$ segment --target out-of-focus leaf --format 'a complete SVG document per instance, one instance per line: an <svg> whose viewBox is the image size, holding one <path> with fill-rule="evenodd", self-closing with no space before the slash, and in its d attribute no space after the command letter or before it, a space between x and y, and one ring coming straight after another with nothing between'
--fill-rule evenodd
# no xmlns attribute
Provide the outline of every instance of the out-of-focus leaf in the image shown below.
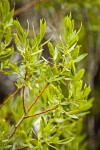
<svg viewBox="0 0 100 150"><path fill-rule="evenodd" d="M69 139L60 140L59 139L58 144L67 144L74 140L75 138L76 137L72 137Z"/></svg>
<svg viewBox="0 0 100 150"><path fill-rule="evenodd" d="M74 62L76 63L79 62L84 59L87 55L87 53L85 53L81 55L76 58Z"/></svg>

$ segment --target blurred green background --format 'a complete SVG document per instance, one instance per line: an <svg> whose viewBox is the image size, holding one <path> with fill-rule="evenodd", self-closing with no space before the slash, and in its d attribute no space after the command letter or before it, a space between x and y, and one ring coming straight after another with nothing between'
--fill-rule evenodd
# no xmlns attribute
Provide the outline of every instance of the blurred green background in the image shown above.
<svg viewBox="0 0 100 150"><path fill-rule="evenodd" d="M39 28L39 21L41 18L45 18L47 23L47 28L45 37L44 41L52 36L52 42L55 43L59 38L60 34L62 34L63 30L63 20L65 16L70 14L70 11L75 22L75 29L79 29L82 22L82 28L80 33L80 37L79 44L82 45L81 50L82 54L84 52L88 53L88 56L84 59L86 60L82 61L78 67L80 68L84 67L86 70L84 81L91 85L92 91L90 96L94 96L94 100L93 107L91 111L91 112L86 119L86 131L88 134L88 149L91 150L100 150L100 97L100 64L100 0L83 0L85 1L79 0L9 0L11 7L11 8L15 7L14 19L18 19L23 27L23 28L27 29L27 20L29 21L30 25L30 38L32 38L32 26L34 25L35 30L38 32ZM6 76L0 75L0 99L3 100L7 95L13 91L14 87L14 82L15 78L13 76L13 78L9 80ZM44 57L48 58L49 54L46 46L44 52ZM16 55L14 60L19 61L19 57L18 59ZM12 87L9 92L9 84L13 86ZM7 90L3 91L4 87Z"/></svg>

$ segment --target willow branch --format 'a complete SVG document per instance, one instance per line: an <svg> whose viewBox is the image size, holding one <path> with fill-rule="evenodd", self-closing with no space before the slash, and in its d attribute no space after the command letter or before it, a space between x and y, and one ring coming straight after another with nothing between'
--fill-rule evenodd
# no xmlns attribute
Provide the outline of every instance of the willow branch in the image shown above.
<svg viewBox="0 0 100 150"><path fill-rule="evenodd" d="M20 8L16 10L15 9L14 16L14 17L18 15L19 14L23 13L24 12L28 9L40 3L40 2L44 2L48 0L35 0L33 1L29 3L28 3Z"/></svg>
<svg viewBox="0 0 100 150"><path fill-rule="evenodd" d="M15 125L14 129L11 133L8 138L8 140L10 140L14 134L21 123L25 118L27 114L30 110L40 97L47 87L48 87L49 83L46 83L42 90L41 91L31 105L26 112L26 115L24 112L24 114L17 124ZM39 115L38 113L37 115ZM48 111L49 111L49 110L48 109ZM47 111L46 110L46 112L47 112ZM43 113L43 112L42 111L42 113ZM44 111L44 113L45 113L45 112ZM35 115L36 117L36 114Z"/></svg>
<svg viewBox="0 0 100 150"><path fill-rule="evenodd" d="M44 87L41 91L36 98L35 100L34 98L34 100L30 107L29 108L28 107L27 114L33 106L37 101L42 94L48 86L49 84L50 83L46 83Z"/></svg>
<svg viewBox="0 0 100 150"><path fill-rule="evenodd" d="M5 100L0 106L0 108L3 106L9 101L19 92L20 88L18 89Z"/></svg>
<svg viewBox="0 0 100 150"><path fill-rule="evenodd" d="M25 101L24 97L25 93L24 90L25 92L25 86L23 86L22 91L22 96L23 108L25 114L26 114Z"/></svg>
<svg viewBox="0 0 100 150"><path fill-rule="evenodd" d="M30 146L26 146L19 148L16 150L20 150L24 149L24 150L28 148Z"/></svg>
<svg viewBox="0 0 100 150"><path fill-rule="evenodd" d="M58 106L53 106L55 107L52 107L48 109L37 113L32 115L26 116L25 115L24 119L37 116L48 112L56 109L57 107Z"/></svg>
<svg viewBox="0 0 100 150"><path fill-rule="evenodd" d="M11 139L18 127L24 119L25 115L25 113L16 125L15 125L14 129L10 135L9 134L8 140Z"/></svg>

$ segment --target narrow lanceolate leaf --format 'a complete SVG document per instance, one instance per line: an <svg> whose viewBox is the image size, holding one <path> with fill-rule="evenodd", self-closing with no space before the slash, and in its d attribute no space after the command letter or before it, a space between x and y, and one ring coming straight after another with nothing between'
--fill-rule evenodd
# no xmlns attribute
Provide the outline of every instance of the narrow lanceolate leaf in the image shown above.
<svg viewBox="0 0 100 150"><path fill-rule="evenodd" d="M83 76L85 72L85 69L83 69L79 70L79 72L75 75L75 79L78 80L80 80Z"/></svg>
<svg viewBox="0 0 100 150"><path fill-rule="evenodd" d="M84 91L84 97L87 97L89 94L91 90L90 86L89 86L85 88Z"/></svg>
<svg viewBox="0 0 100 150"><path fill-rule="evenodd" d="M75 67L74 62L72 59L70 63L71 63L71 73L74 77L76 71Z"/></svg>
<svg viewBox="0 0 100 150"><path fill-rule="evenodd" d="M75 119L79 119L78 116L69 114L67 114L70 118Z"/></svg>
<svg viewBox="0 0 100 150"><path fill-rule="evenodd" d="M74 44L74 45L70 47L68 51L69 53L74 50L77 43Z"/></svg>
<svg viewBox="0 0 100 150"><path fill-rule="evenodd" d="M69 138L68 140L68 138L61 140L58 141L58 144L67 144L74 140L75 138L76 137L73 137Z"/></svg>
<svg viewBox="0 0 100 150"><path fill-rule="evenodd" d="M21 43L19 39L17 34L14 33L14 38L16 45L20 46Z"/></svg>
<svg viewBox="0 0 100 150"><path fill-rule="evenodd" d="M23 37L25 33L22 27L18 21L16 19L14 22L14 26L15 25L18 32L18 33L23 34Z"/></svg>
<svg viewBox="0 0 100 150"><path fill-rule="evenodd" d="M54 56L54 49L53 45L49 40L48 45L49 51L51 56Z"/></svg>
<svg viewBox="0 0 100 150"><path fill-rule="evenodd" d="M78 57L80 48L82 46L77 45L74 50L73 55L72 53L72 58L75 59Z"/></svg>
<svg viewBox="0 0 100 150"><path fill-rule="evenodd" d="M0 52L0 62L3 61L4 61L12 56L14 52L14 48L12 47L8 48L6 48Z"/></svg>
<svg viewBox="0 0 100 150"><path fill-rule="evenodd" d="M11 69L17 73L19 73L20 70L19 69L16 63L12 62L13 63L9 63L8 65Z"/></svg>
<svg viewBox="0 0 100 150"><path fill-rule="evenodd" d="M81 55L76 58L74 62L76 63L79 62L84 59L87 55L87 53L85 53Z"/></svg>
<svg viewBox="0 0 100 150"><path fill-rule="evenodd" d="M26 36L26 34L20 24L16 19L14 22L15 28L16 26L18 36L22 43L23 42L25 44L27 34Z"/></svg>
<svg viewBox="0 0 100 150"><path fill-rule="evenodd" d="M55 46L54 57L55 62L56 60L58 55L58 51L56 47Z"/></svg>
<svg viewBox="0 0 100 150"><path fill-rule="evenodd" d="M46 27L46 23L45 19L41 19L40 22L40 42L43 38L45 33Z"/></svg>
<svg viewBox="0 0 100 150"><path fill-rule="evenodd" d="M69 39L71 34L72 34L74 27L74 20L71 20L71 14L69 18L68 15L66 18L65 16L64 23L64 36L66 43L69 43Z"/></svg>

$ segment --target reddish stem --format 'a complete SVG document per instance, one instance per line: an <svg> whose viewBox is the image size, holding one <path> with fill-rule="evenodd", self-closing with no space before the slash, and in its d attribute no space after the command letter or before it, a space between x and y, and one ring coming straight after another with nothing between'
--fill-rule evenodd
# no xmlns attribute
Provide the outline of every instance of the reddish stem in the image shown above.
<svg viewBox="0 0 100 150"><path fill-rule="evenodd" d="M5 100L0 106L0 108L3 106L9 101L19 92L20 88L18 89Z"/></svg>
<svg viewBox="0 0 100 150"><path fill-rule="evenodd" d="M24 90L25 92L25 86L23 86L22 91L22 96L23 108L25 114L26 114L25 101L24 97L25 93Z"/></svg>
<svg viewBox="0 0 100 150"><path fill-rule="evenodd" d="M58 107L56 106L53 107L48 109L44 111L39 112L35 114L29 116L25 116L24 119L37 116L48 112L56 109Z"/></svg>

